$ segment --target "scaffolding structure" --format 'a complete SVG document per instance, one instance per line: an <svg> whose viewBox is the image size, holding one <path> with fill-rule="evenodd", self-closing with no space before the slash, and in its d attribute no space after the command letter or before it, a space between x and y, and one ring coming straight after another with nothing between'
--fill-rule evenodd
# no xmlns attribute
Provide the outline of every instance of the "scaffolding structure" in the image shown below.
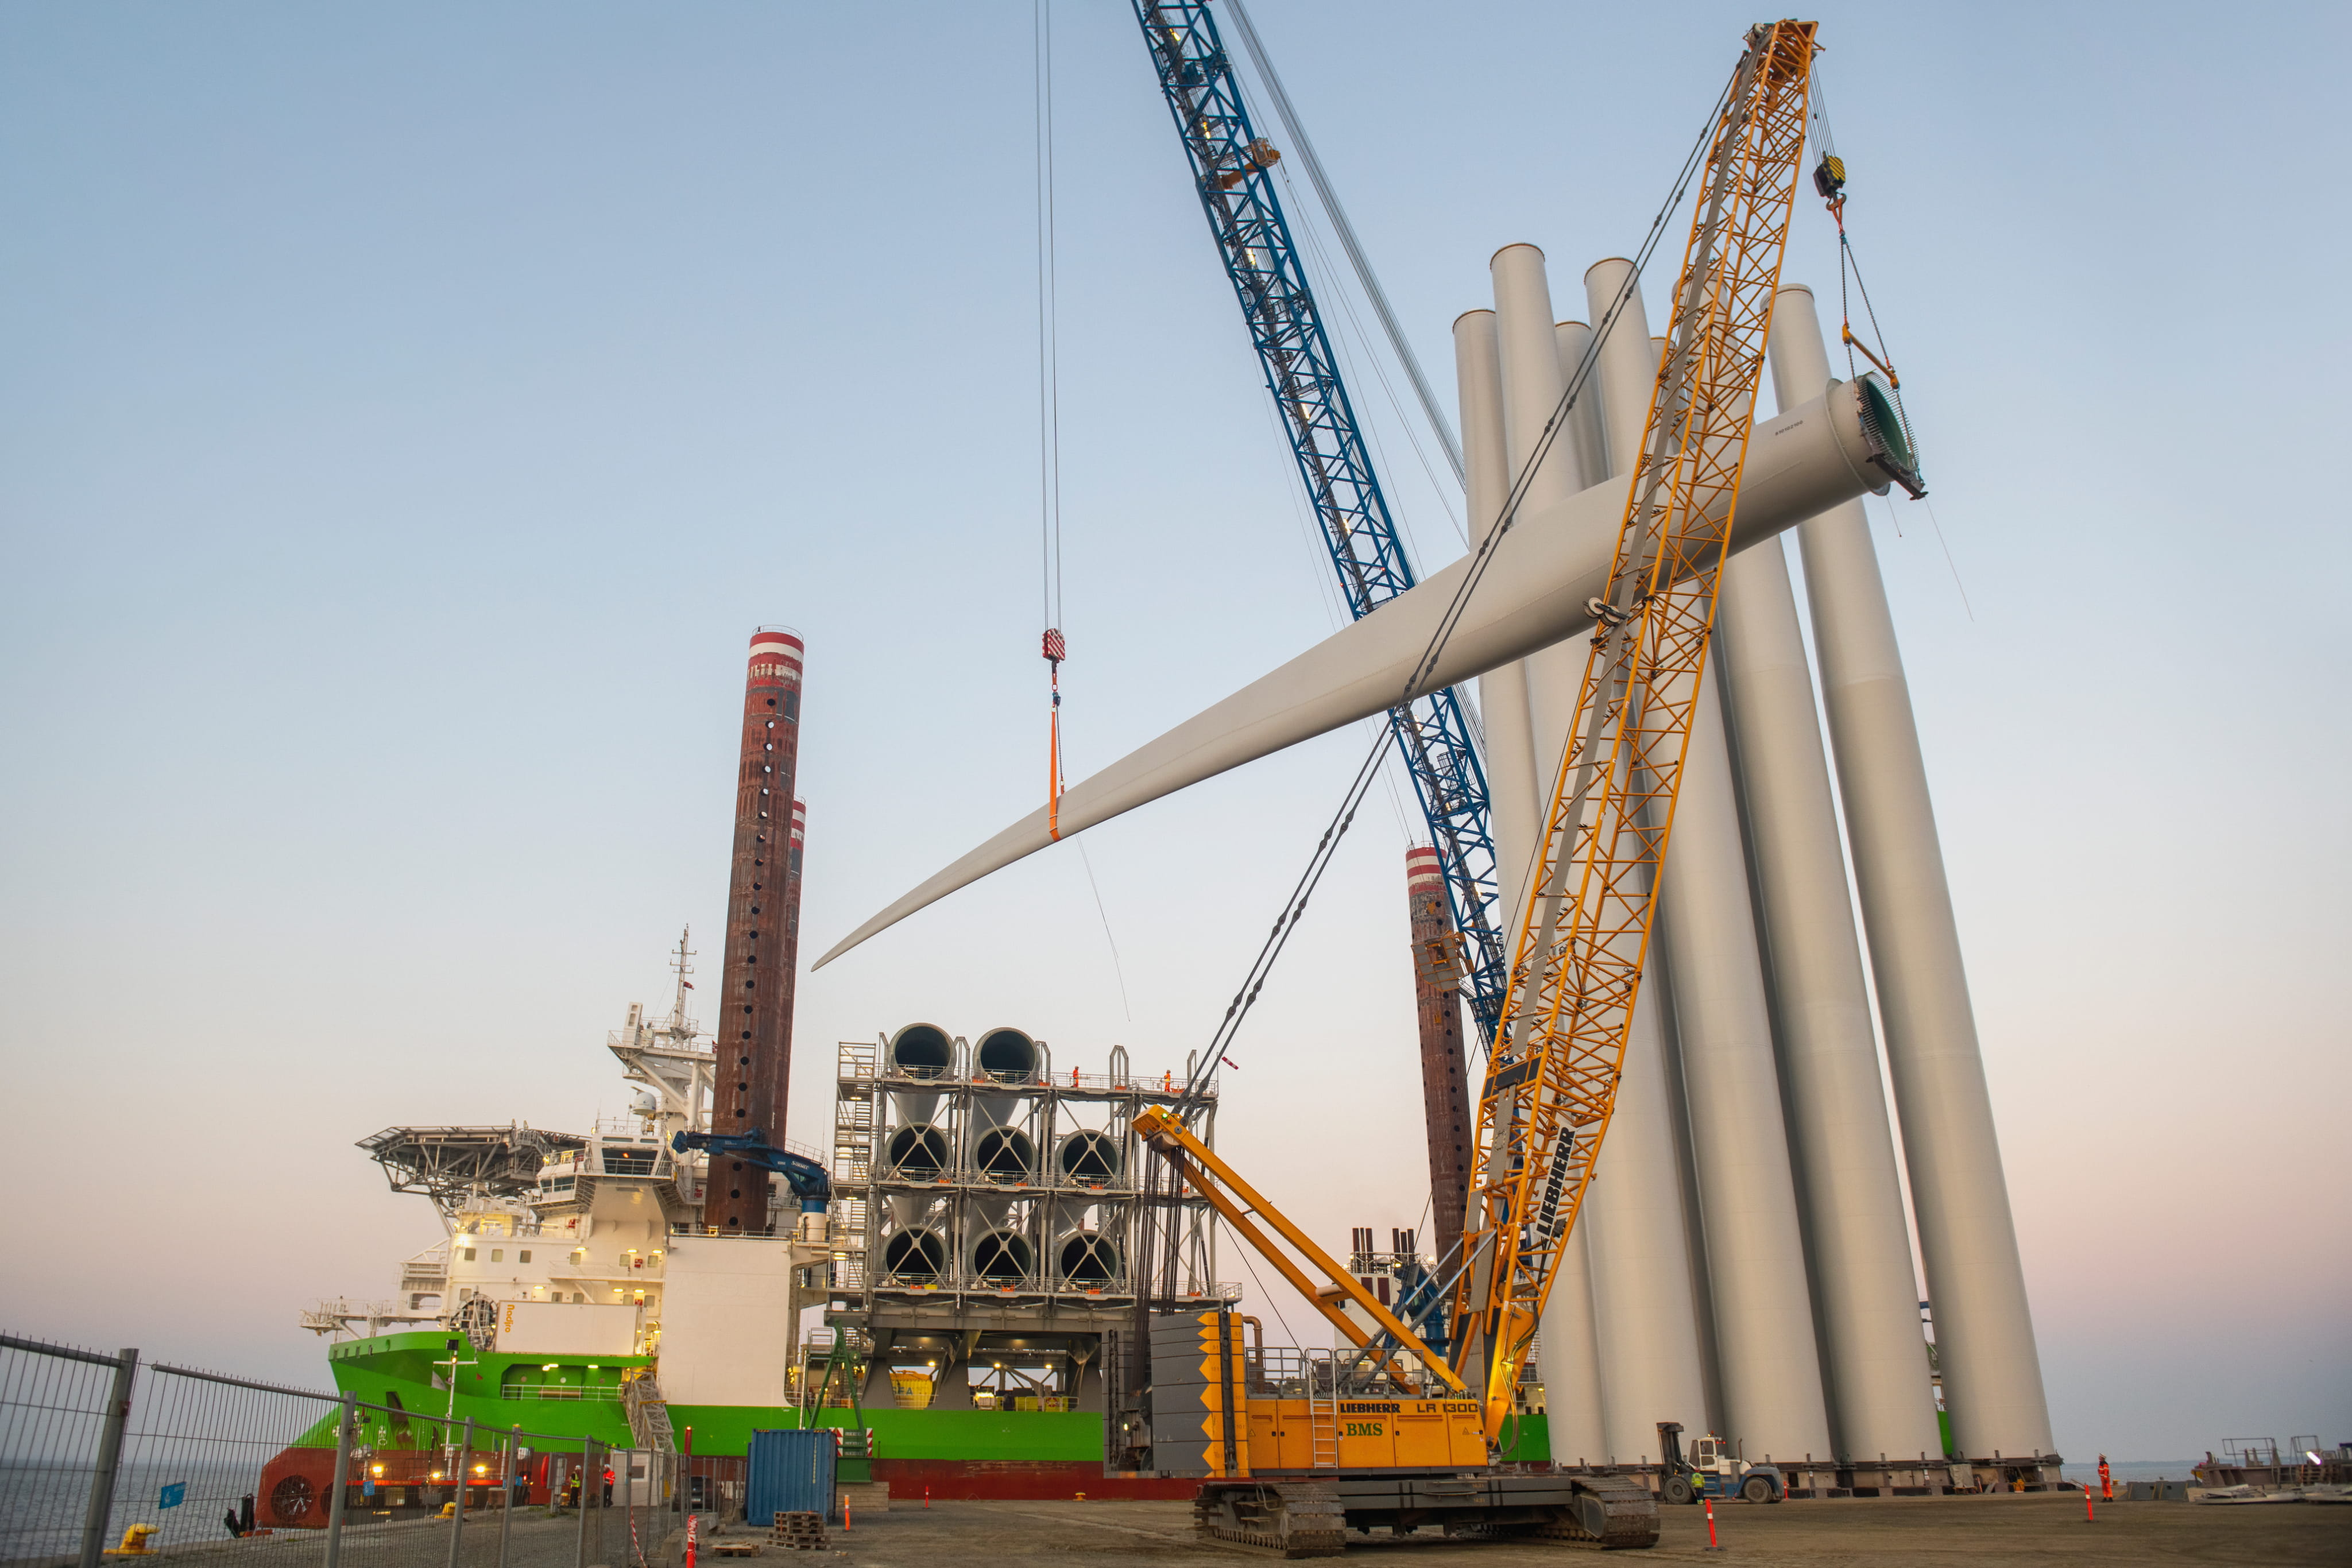
<svg viewBox="0 0 2352 1568"><path fill-rule="evenodd" d="M1239 1286L1216 1280L1213 1214L1198 1195L1147 1189L1147 1155L1131 1127L1143 1108L1181 1100L1191 1071L1136 1073L1123 1047L1112 1047L1106 1071L1055 1071L1046 1044L1014 1028L992 1029L971 1040L923 1022L839 1048L833 1158L835 1234L827 1323L864 1339L866 1401L949 1406L997 1398L1043 1408L1101 1409L1099 1355L1103 1333L1133 1324L1140 1291L1151 1311L1176 1311L1239 1299ZM1213 1144L1217 1092L1213 1079L1192 1124ZM983 1387L974 1392L963 1369L982 1367Z"/></svg>

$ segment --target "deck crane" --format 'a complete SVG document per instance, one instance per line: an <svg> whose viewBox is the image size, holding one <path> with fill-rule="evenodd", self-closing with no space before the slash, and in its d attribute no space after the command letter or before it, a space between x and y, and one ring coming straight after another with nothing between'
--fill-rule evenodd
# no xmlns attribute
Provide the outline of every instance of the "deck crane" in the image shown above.
<svg viewBox="0 0 2352 1568"><path fill-rule="evenodd" d="M1470 1207L1443 1359L1370 1299L1165 1107L1139 1115L1135 1129L1360 1348L1353 1365L1277 1384L1263 1363L1251 1377L1231 1311L1165 1316L1153 1329L1151 1437L1191 1473L1206 1474L1195 1517L1202 1532L1298 1556L1336 1554L1349 1526L1475 1525L1489 1534L1519 1528L1618 1545L1650 1545L1657 1524L1647 1490L1602 1477L1533 1477L1487 1469L1614 1107L1732 525L1802 154L1815 23L1783 21L1754 26L1713 129L1661 363L1605 591L1588 603L1595 627L1480 1092ZM1202 116L1189 136L1207 193L1263 172L1228 87L1202 6L1138 3L1139 15L1170 18L1153 44L1172 101ZM1332 1283L1319 1289L1271 1243L1267 1228L1290 1240ZM1234 129L1212 135L1212 105ZM1328 1385L1329 1443L1318 1419ZM1252 275L1234 267L1247 306Z"/></svg>
<svg viewBox="0 0 2352 1568"><path fill-rule="evenodd" d="M1360 620L1417 582L1373 466L1269 171L1281 154L1255 131L1207 0L1133 1L1190 165L1203 212L1233 286L1351 617ZM1493 1039L1506 991L1505 928L1484 769L1473 743L1466 703L1449 686L1391 711L1391 728L1443 866L1454 928L1462 936L1463 987L1482 1037Z"/></svg>

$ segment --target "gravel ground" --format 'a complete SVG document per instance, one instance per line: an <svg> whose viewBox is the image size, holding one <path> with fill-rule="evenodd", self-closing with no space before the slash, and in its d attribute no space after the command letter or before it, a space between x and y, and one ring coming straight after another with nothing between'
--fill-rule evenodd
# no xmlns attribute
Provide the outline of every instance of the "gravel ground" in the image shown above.
<svg viewBox="0 0 2352 1568"><path fill-rule="evenodd" d="M2153 1503L2102 1505L2095 1522L2084 1523L2080 1494L1791 1501L1774 1506L1718 1505L1716 1523L1723 1552L1708 1553L1706 1516L1700 1508L1667 1509L1659 1544L1646 1553L1613 1555L1617 1563L1745 1563L1762 1568L1951 1568L1960 1565L2074 1565L2260 1564L2266 1568L2342 1568L2352 1562L2352 1508L2291 1506L2237 1508ZM959 1564L1051 1563L1058 1568L1082 1568L1171 1559L1229 1560L1262 1554L1194 1541L1186 1502L964 1502L858 1515L855 1530L830 1532L831 1560L883 1568L947 1568ZM1486 1564L1493 1568L1589 1554L1589 1549L1562 1545L1455 1542L1428 1533L1410 1539L1359 1538L1347 1555L1360 1565ZM813 1555L771 1549L760 1554L761 1568L786 1568Z"/></svg>
<svg viewBox="0 0 2352 1568"><path fill-rule="evenodd" d="M2175 1564L2337 1568L2352 1563L2352 1507L2294 1505L2248 1508L2172 1504L2103 1504L2086 1524L2079 1494L1800 1501L1765 1507L1729 1503L1716 1510L1721 1552L1708 1553L1706 1514L1696 1507L1665 1510L1660 1543L1646 1553L1614 1556L1618 1564L1743 1563L1755 1568L1953 1568L1986 1565L2164 1568ZM860 1509L854 1530L832 1529L824 1555L764 1547L754 1560L703 1554L698 1568L791 1568L803 1562L908 1568L1051 1563L1056 1568L1101 1568L1147 1562L1228 1562L1263 1554L1195 1540L1189 1502L944 1501L881 1512ZM1347 1555L1361 1568L1555 1563L1590 1552L1578 1546L1458 1542L1428 1533L1404 1540L1358 1537ZM419 1521L351 1530L344 1540L344 1568L447 1568L448 1526ZM322 1568L320 1536L307 1533L172 1549L163 1568ZM519 1511L506 1552L506 1568L574 1568L579 1560L579 1521ZM638 1568L623 1511L614 1510L589 1561L598 1568ZM459 1568L499 1568L499 1531L495 1517L468 1521ZM653 1537L650 1514L640 1513L645 1568L677 1568L680 1536ZM705 1542L761 1541L767 1533L737 1527L712 1533Z"/></svg>

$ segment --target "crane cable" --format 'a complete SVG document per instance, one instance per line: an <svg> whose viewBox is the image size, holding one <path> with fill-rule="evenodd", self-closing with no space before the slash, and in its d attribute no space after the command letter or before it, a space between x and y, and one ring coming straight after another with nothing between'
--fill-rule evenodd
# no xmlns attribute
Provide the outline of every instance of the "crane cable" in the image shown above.
<svg viewBox="0 0 2352 1568"><path fill-rule="evenodd" d="M1821 71L1816 68L1810 84L1810 119L1818 157L1812 181L1837 228L1840 264L1841 339L1848 361L1849 379L1858 379L1857 352L1884 374L1907 444L1915 455L1918 449L1903 402L1900 379L1894 366L1843 219L1846 202L1846 164L1836 152L1831 132ZM1849 284L1862 297L1876 352L1854 332L1851 320Z"/></svg>
<svg viewBox="0 0 2352 1568"><path fill-rule="evenodd" d="M1042 653L1048 664L1051 696L1048 768L1048 837L1058 842L1058 808L1064 787L1059 727L1062 701L1058 682L1059 666L1068 654L1063 632L1061 506L1058 458L1058 370L1056 235L1054 179L1050 0L1033 0L1033 30L1037 238L1037 295L1040 454Z"/></svg>
<svg viewBox="0 0 2352 1568"><path fill-rule="evenodd" d="M1055 191L1050 0L1033 0L1033 43L1035 79L1034 120L1037 213L1038 288L1042 653L1049 666L1048 827L1050 839L1059 841L1058 809L1065 784L1060 730L1062 699L1058 681L1059 666L1067 657L1066 638L1060 628L1063 612L1061 500L1059 475L1057 239ZM1126 1015L1133 1019L1120 956L1086 845L1078 841L1081 862L1100 918Z"/></svg>
<svg viewBox="0 0 2352 1568"><path fill-rule="evenodd" d="M1846 168L1832 140L1821 73L1817 68L1810 83L1811 131L1820 155L1813 176L1815 187L1836 224L1839 242L1842 343L1846 350L1850 380L1859 377L1854 360L1857 351L1884 373L1906 442L1916 457L1918 448L1904 403L1899 375L1895 371L1843 218L1846 203ZM1969 620L1974 622L1973 607L1932 504L1922 493L1916 497L1924 507ZM1853 331L1850 319L1849 276L1854 291L1860 294L1878 351L1874 352ZM1890 504L1888 510L1901 537L1900 519Z"/></svg>

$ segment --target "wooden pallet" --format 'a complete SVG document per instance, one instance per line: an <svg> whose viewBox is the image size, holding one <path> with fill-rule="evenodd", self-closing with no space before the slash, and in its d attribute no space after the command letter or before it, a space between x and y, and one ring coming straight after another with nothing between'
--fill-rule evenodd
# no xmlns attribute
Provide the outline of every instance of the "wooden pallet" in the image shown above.
<svg viewBox="0 0 2352 1568"><path fill-rule="evenodd" d="M772 1542L787 1550L821 1551L827 1549L825 1523L823 1514L812 1511L778 1512L774 1517L772 1528Z"/></svg>

